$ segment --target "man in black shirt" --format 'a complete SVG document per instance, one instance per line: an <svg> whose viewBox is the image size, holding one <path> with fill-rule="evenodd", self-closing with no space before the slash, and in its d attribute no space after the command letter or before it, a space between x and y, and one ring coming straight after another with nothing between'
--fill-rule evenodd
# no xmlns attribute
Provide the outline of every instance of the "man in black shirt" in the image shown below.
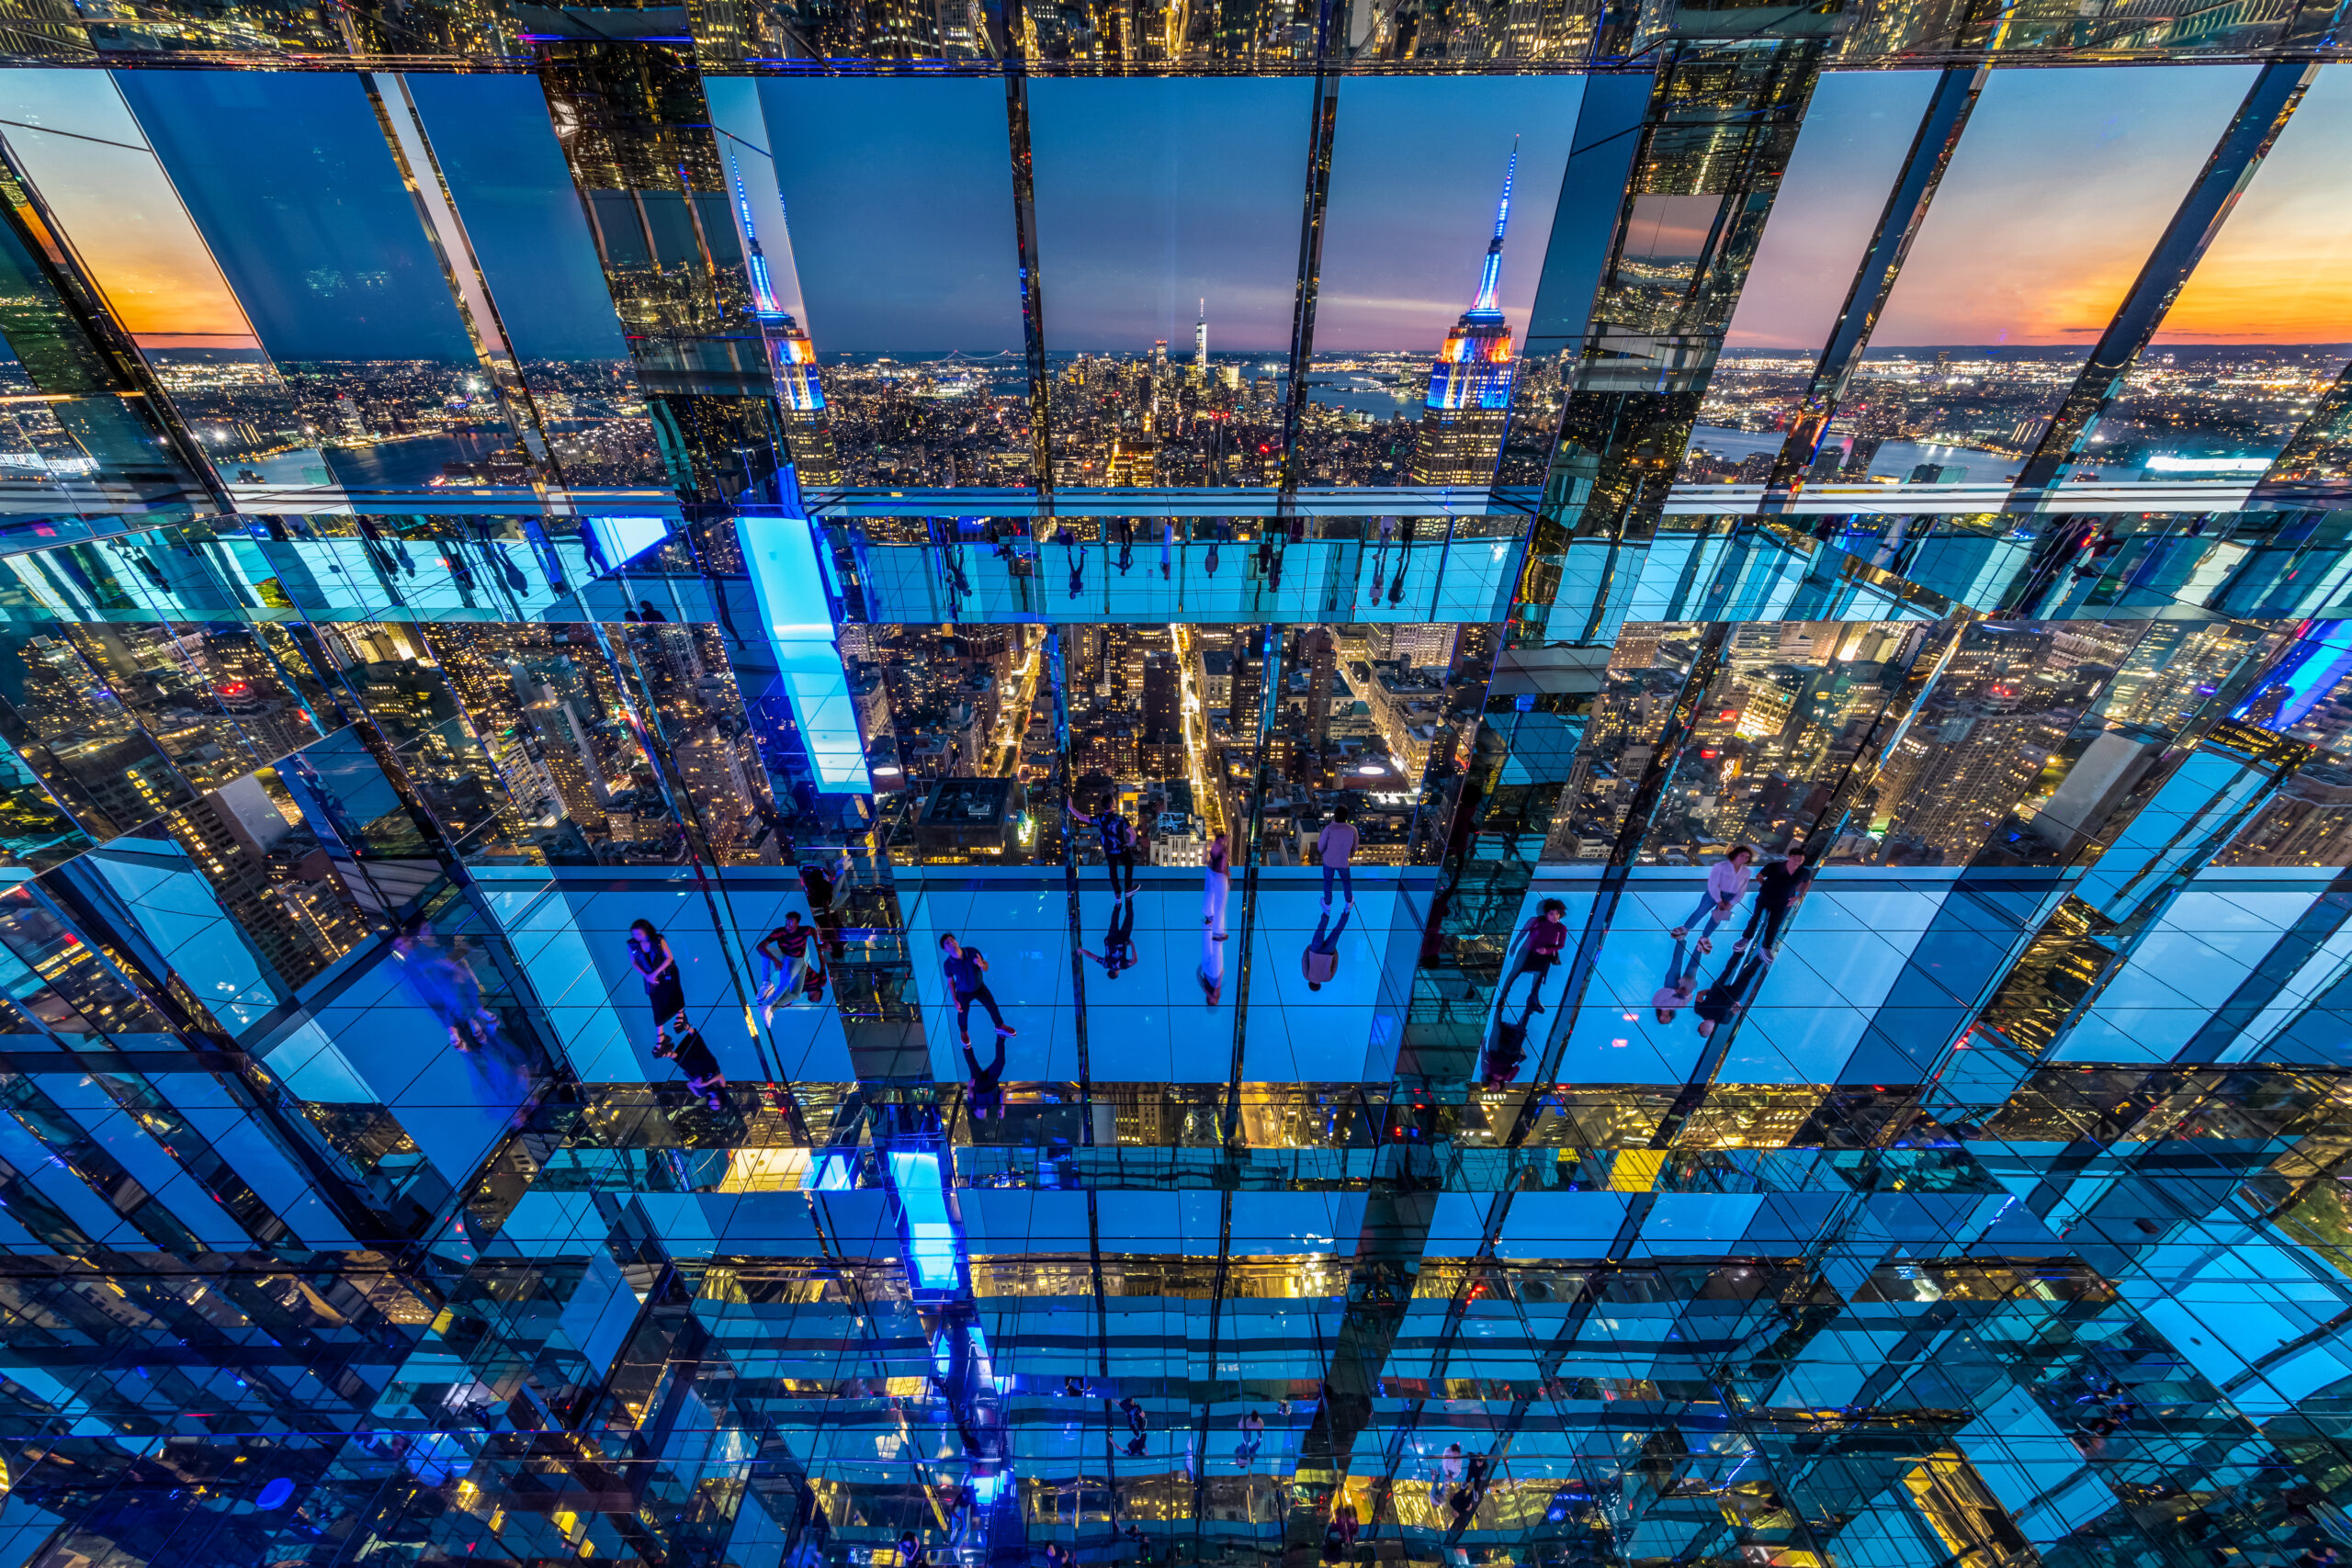
<svg viewBox="0 0 2352 1568"><path fill-rule="evenodd" d="M1759 921L1765 926L1759 950L1766 962L1771 961L1789 913L1808 889L1814 871L1805 862L1804 850L1792 841L1781 860L1765 865L1757 879L1757 896L1748 921L1733 951L1736 954L1748 951Z"/></svg>
<svg viewBox="0 0 2352 1568"><path fill-rule="evenodd" d="M1101 812L1090 814L1080 810L1066 796L1066 811L1076 821L1094 826L1099 833L1112 890L1115 898L1134 898L1136 861L1138 840L1134 824L1117 809L1115 799L1107 801Z"/></svg>
<svg viewBox="0 0 2352 1568"><path fill-rule="evenodd" d="M969 1048L968 1014L975 999L984 1005L1000 1036L1012 1035L1018 1032L1004 1022L997 1002L982 976L989 966L978 949L960 945L951 933L944 933L939 942L944 953L943 970L955 1001L960 1040L964 1046Z"/></svg>
<svg viewBox="0 0 2352 1568"><path fill-rule="evenodd" d="M1001 1082L1006 1061L1005 1032L1000 1032L996 1038L994 1055L986 1067L979 1063L967 1040L961 1046L968 1075L967 1107L975 1120L983 1119L993 1113L1001 1122L1004 1115L1004 1095Z"/></svg>
<svg viewBox="0 0 2352 1568"><path fill-rule="evenodd" d="M1728 968L1716 983L1698 992L1693 1008L1699 1019L1699 1032L1702 1037L1711 1036L1717 1027L1732 1021L1746 1005L1748 990L1770 960L1769 953L1759 952L1738 966L1736 976Z"/></svg>

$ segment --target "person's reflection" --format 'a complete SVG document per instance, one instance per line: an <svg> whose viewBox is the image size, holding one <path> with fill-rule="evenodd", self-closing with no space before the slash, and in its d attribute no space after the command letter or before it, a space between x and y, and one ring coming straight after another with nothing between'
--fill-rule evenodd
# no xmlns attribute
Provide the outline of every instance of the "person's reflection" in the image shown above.
<svg viewBox="0 0 2352 1568"><path fill-rule="evenodd" d="M1532 1013L1539 1010L1532 991L1528 1006L1516 1020L1498 1018L1494 1034L1482 1056L1480 1081L1488 1089L1503 1089L1515 1080L1524 1063L1526 1043Z"/></svg>
<svg viewBox="0 0 2352 1568"><path fill-rule="evenodd" d="M1327 906L1320 914L1315 935L1303 953L1303 970L1310 990L1319 990L1322 985L1334 977L1338 965L1338 944L1352 913L1351 908L1343 909L1336 925L1330 924L1330 911Z"/></svg>
<svg viewBox="0 0 2352 1568"><path fill-rule="evenodd" d="M980 1065L967 1039L963 1043L962 1052L967 1069L967 1109L975 1120L984 1119L992 1114L1001 1122L1004 1115L1004 1097L1001 1083L1006 1062L1006 1036L1001 1032L995 1036L995 1049L990 1062L985 1068Z"/></svg>
<svg viewBox="0 0 2352 1568"><path fill-rule="evenodd" d="M1110 924L1104 938L1102 953L1097 954L1080 947L1080 953L1102 964L1108 978L1114 979L1125 970L1135 966L1137 961L1133 939L1134 904L1132 897L1114 899Z"/></svg>
<svg viewBox="0 0 2352 1568"><path fill-rule="evenodd" d="M1414 534L1414 519L1408 517L1401 520L1398 555L1390 586L1389 604L1393 606L1400 605L1405 593L1405 577Z"/></svg>
<svg viewBox="0 0 2352 1568"><path fill-rule="evenodd" d="M1064 547L1069 577L1068 596L1073 599L1080 597L1084 591L1083 578L1085 557L1078 543L1077 532L1070 525L1063 524L1060 528L1060 538Z"/></svg>
<svg viewBox="0 0 2352 1568"><path fill-rule="evenodd" d="M1700 959L1685 940L1677 939L1664 987L1653 996L1652 1004L1657 1021L1661 1024L1671 1024L1679 1010L1692 1003L1698 986Z"/></svg>
<svg viewBox="0 0 2352 1568"><path fill-rule="evenodd" d="M440 947L431 922L421 914L405 922L390 945L396 972L412 994L445 1026L451 1048L465 1054L497 1040L497 1019L484 1008L479 982L465 959L462 937L453 950Z"/></svg>
<svg viewBox="0 0 2352 1568"><path fill-rule="evenodd" d="M1711 1037L1718 1026L1734 1021L1748 1003L1750 987L1770 961L1770 953L1758 952L1741 962L1736 959L1715 984L1698 992L1694 1004L1701 1037Z"/></svg>
<svg viewBox="0 0 2352 1568"><path fill-rule="evenodd" d="M1226 939L1225 933L1204 925L1202 933L1202 951L1196 976L1203 989L1205 1005L1213 1009L1220 1003L1224 972L1224 949L1220 945Z"/></svg>

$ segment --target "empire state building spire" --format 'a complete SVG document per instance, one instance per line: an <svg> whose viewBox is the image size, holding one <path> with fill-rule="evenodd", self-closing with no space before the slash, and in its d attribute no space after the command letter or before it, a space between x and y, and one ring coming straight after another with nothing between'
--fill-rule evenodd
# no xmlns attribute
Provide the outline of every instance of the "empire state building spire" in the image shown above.
<svg viewBox="0 0 2352 1568"><path fill-rule="evenodd" d="M1515 139L1475 303L1458 320L1431 367L1410 472L1411 482L1419 486L1484 488L1493 483L1508 426L1516 374L1511 329L1498 301L1499 269L1519 148Z"/></svg>
<svg viewBox="0 0 2352 1568"><path fill-rule="evenodd" d="M1476 311L1491 311L1498 309L1498 297L1500 261L1506 235L1519 144L1516 137L1508 164L1493 234L1484 264L1479 289L1473 310Z"/></svg>

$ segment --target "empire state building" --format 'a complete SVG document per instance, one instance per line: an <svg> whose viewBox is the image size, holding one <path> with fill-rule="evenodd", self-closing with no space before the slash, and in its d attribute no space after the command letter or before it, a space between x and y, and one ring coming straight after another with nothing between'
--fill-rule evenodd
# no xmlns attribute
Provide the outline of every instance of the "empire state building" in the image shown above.
<svg viewBox="0 0 2352 1568"><path fill-rule="evenodd" d="M1514 144L1476 301L1458 320L1431 369L1410 478L1414 485L1486 488L1494 480L1507 424L1515 374L1511 331L1498 303L1498 286L1517 153Z"/></svg>

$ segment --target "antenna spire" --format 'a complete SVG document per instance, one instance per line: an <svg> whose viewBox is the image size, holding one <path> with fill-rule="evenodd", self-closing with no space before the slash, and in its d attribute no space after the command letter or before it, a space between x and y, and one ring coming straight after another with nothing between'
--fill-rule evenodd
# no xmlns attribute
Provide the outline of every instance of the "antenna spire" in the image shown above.
<svg viewBox="0 0 2352 1568"><path fill-rule="evenodd" d="M776 297L767 262L761 248L747 190L732 147L728 150L728 160L748 250L747 260L754 303L754 313L763 315L782 315L782 308Z"/></svg>
<svg viewBox="0 0 2352 1568"><path fill-rule="evenodd" d="M1516 135L1508 164L1493 234L1484 264L1479 289L1473 310L1486 311L1498 309L1497 301L1500 261L1507 228L1520 140Z"/></svg>

